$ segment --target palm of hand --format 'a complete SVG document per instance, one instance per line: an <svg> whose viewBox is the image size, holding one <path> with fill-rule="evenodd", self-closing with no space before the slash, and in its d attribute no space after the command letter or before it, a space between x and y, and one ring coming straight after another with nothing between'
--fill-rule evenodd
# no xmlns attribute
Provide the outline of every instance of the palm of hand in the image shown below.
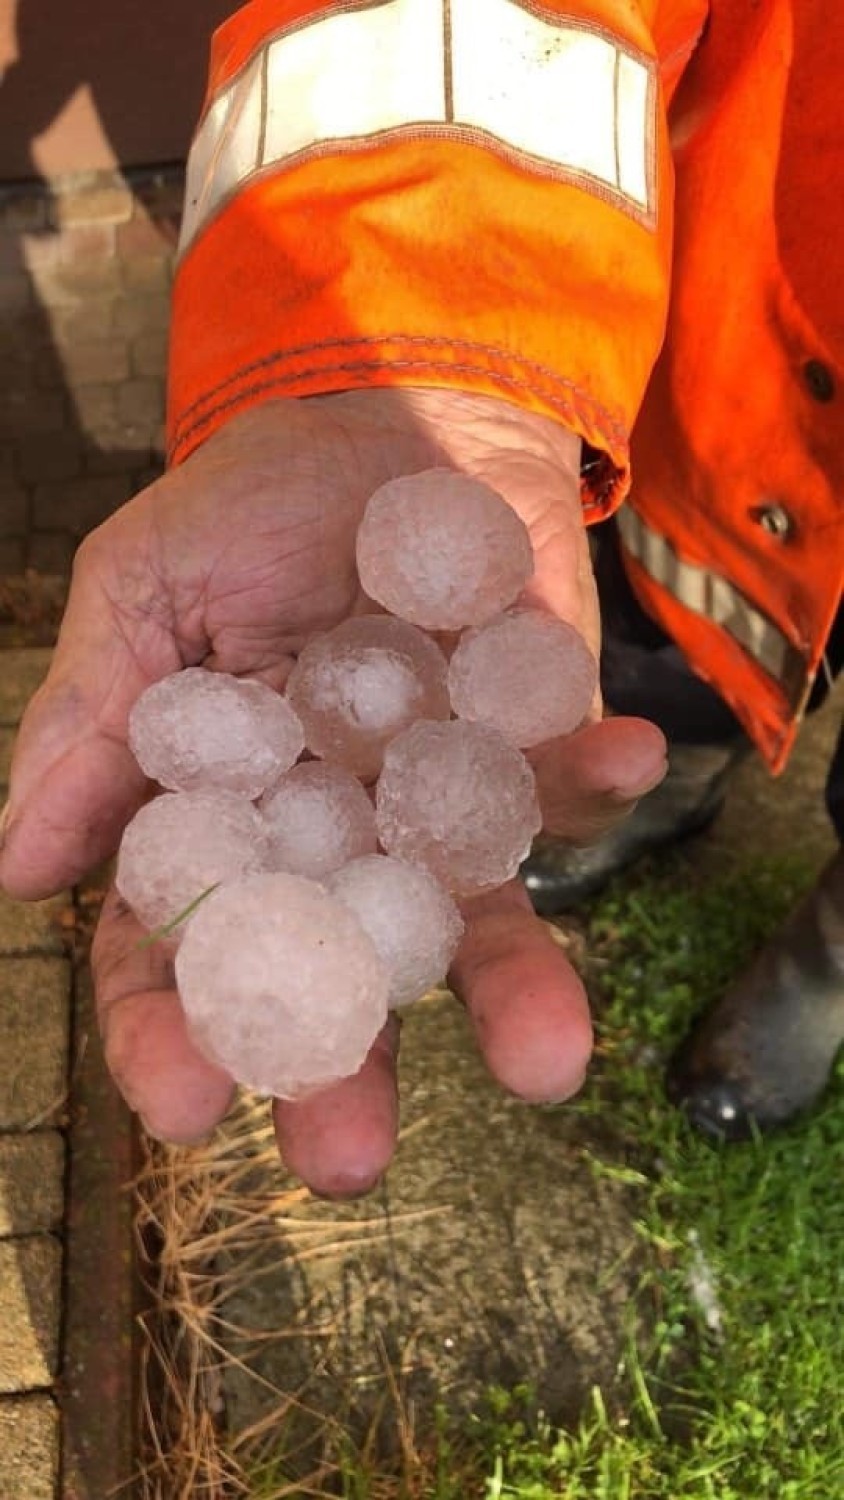
<svg viewBox="0 0 844 1500"><path fill-rule="evenodd" d="M531 531L537 563L531 598L573 622L598 650L598 615L579 506L576 439L550 423L492 401L444 393L378 391L267 405L233 421L186 463L119 512L83 545L51 673L25 715L13 766L11 807L0 862L0 878L13 895L29 898L63 887L111 852L147 789L125 743L129 710L143 688L164 674L194 664L261 678L280 688L304 639L368 607L354 572L355 532L368 497L388 477L439 465L455 466L490 482L519 510ZM588 1053L590 1032L583 990L515 885L470 904L465 938L453 977L472 1015L488 1064L503 1083L529 1098L559 1097L577 1087ZM114 896L107 903L93 956L108 1060L128 1100L158 1133L184 1140L204 1131L224 1112L232 1081L199 1057L186 1033L167 956L137 947L138 924ZM394 1073L396 1030L392 1022L358 1076L303 1104L275 1106L279 1139L289 1161L311 1184L332 1192L370 1186L388 1160L397 1124ZM537 757L537 777L554 826L575 836L600 829L660 774L661 738L636 721L597 723Z"/></svg>

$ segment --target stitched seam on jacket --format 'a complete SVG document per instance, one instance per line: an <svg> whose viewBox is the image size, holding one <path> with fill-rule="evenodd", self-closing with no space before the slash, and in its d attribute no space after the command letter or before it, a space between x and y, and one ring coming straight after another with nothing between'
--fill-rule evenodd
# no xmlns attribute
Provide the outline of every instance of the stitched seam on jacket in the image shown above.
<svg viewBox="0 0 844 1500"><path fill-rule="evenodd" d="M502 375L479 365L461 365L442 362L385 359L379 362L385 367L423 367L451 369L461 373L481 373L517 388L532 389L529 376L538 376L583 401L600 418L599 425L617 441L627 444L629 435L623 425L599 402L581 388L575 381L559 375L548 367L496 346L473 341L416 335L395 334L322 341L273 352L238 368L234 373L205 392L182 411L174 423L173 448L179 446L202 421L227 405L215 401L211 414L203 413L195 423L189 421L207 403L234 386L239 386L245 378L282 361L323 352L397 344L413 348L460 350L503 360L526 371L522 377ZM375 363L362 360L323 367L326 371L376 368ZM315 366L277 378L280 383L320 373L322 367ZM548 398L552 404L565 406L565 396Z"/></svg>
<svg viewBox="0 0 844 1500"><path fill-rule="evenodd" d="M373 362L357 361L297 370L268 380L243 386L205 412L175 437L170 447L168 459L172 465L178 453L202 427L206 426L223 412L234 409L254 397L317 375L380 369L387 367ZM390 362L390 368L415 369L481 375L493 382L512 389L536 392L528 382L489 371L485 366L446 364L422 360L395 360ZM541 398L577 422L576 403L544 393ZM582 500L583 511L606 510L608 497L607 493ZM597 410L596 402L574 385L573 392L579 396L591 423ZM613 464L616 478L622 477L624 470ZM600 429L595 435L601 437Z"/></svg>

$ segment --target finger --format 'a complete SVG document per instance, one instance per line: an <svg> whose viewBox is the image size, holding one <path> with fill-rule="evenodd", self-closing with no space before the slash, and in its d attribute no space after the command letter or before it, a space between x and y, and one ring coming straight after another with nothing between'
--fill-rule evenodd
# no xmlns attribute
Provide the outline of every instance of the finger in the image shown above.
<svg viewBox="0 0 844 1500"><path fill-rule="evenodd" d="M499 1083L528 1102L556 1102L572 1096L582 1084L592 1047L592 1030L585 988L544 925L534 916L527 896L520 884L514 881L494 892L464 903L466 928L451 974L452 985L465 1003L488 1068Z"/></svg>
<svg viewBox="0 0 844 1500"><path fill-rule="evenodd" d="M578 628L597 658L600 644L600 616L586 529L583 520L579 473L580 439L561 429L542 435L552 439L550 448L542 444L533 451L527 451L521 423L514 433L512 448L508 443L506 431L499 433L499 444L486 460L476 466L479 477L496 489L522 518L530 533L535 568L519 602L554 614Z"/></svg>
<svg viewBox="0 0 844 1500"><path fill-rule="evenodd" d="M398 1017L391 1015L358 1073L298 1102L275 1100L274 1121L279 1150L286 1165L316 1193L330 1197L357 1197L373 1189L387 1168L394 1152L398 1128L398 1095L396 1073L399 1038Z"/></svg>
<svg viewBox="0 0 844 1500"><path fill-rule="evenodd" d="M150 682L183 665L163 600L156 600L155 570L150 562L134 622L120 616L109 596L107 557L138 555L140 568L149 546L134 532L143 526L144 507L138 502L138 510L113 519L114 542L107 548L92 538L76 564L67 610L47 678L26 711L17 740L10 779L9 808L0 856L0 883L14 898L39 898L73 883L82 873L114 852L121 830L144 797L146 783L126 744L128 716L133 702Z"/></svg>
<svg viewBox="0 0 844 1500"><path fill-rule="evenodd" d="M191 1041L175 986L172 956L161 944L138 946L145 932L114 889L105 901L91 954L99 1021L107 1064L128 1106L139 1114L150 1135L181 1145L201 1139L225 1116L233 1096L234 1082L226 1072L204 1058Z"/></svg>
<svg viewBox="0 0 844 1500"><path fill-rule="evenodd" d="M570 736L537 748L528 755L534 769L545 831L576 843L589 843L599 838L632 810L637 800L659 784L667 771L667 746L662 732L647 720L619 716L588 725Z"/></svg>

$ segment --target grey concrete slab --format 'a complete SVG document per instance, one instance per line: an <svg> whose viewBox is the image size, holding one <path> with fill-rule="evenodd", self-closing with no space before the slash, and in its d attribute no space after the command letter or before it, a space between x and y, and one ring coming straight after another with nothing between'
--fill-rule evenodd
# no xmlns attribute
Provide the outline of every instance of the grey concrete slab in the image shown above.
<svg viewBox="0 0 844 1500"><path fill-rule="evenodd" d="M353 1206L309 1201L293 1212L296 1222L241 1267L222 1311L230 1326L226 1344L244 1364L224 1369L226 1407L236 1430L267 1414L280 1392L299 1390L313 1412L349 1417L360 1433L382 1407L388 1428L395 1404L390 1381L423 1423L441 1399L455 1413L471 1413L484 1386L529 1381L550 1416L571 1417L592 1382L613 1382L639 1256L634 1201L621 1184L594 1178L586 1155L601 1135L601 1121L578 1118L565 1107L532 1110L502 1096L485 1076L456 1005L440 999L412 1009L404 1023L401 1066L403 1139L383 1192ZM838 728L841 693L806 727L787 773L774 781L757 758L743 766L721 816L708 834L685 848L690 878L713 876L726 865L757 856L799 851L818 867L834 844L821 793ZM263 1168L267 1201L280 1184Z"/></svg>
<svg viewBox="0 0 844 1500"><path fill-rule="evenodd" d="M593 1382L612 1383L625 1310L640 1261L631 1230L628 1189L593 1175L583 1149L588 1140L584 1125L567 1108L530 1108L504 1096L487 1077L456 1001L439 997L410 1009L403 1027L401 1072L403 1139L383 1191L354 1206L310 1201L292 1216L299 1222L237 1276L237 1291L224 1302L223 1317L244 1334L226 1342L260 1380L231 1365L224 1370L227 1409L237 1429L267 1414L277 1391L302 1391L309 1407L325 1414L346 1414L360 1434L382 1406L391 1418L390 1378L398 1378L404 1400L429 1417L439 1399L455 1412L471 1413L488 1385L532 1381L545 1410L557 1417L574 1414Z"/></svg>

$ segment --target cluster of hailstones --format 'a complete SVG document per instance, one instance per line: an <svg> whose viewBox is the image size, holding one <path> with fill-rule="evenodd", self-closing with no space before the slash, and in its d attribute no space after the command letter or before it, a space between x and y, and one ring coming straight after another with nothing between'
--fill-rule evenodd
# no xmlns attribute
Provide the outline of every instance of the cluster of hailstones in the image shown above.
<svg viewBox="0 0 844 1500"><path fill-rule="evenodd" d="M437 469L390 481L370 498L357 537L357 569L364 593L388 612L355 616L304 645L282 695L264 684L198 668L184 669L150 686L132 709L129 744L143 772L165 790L144 805L124 832L116 885L141 922L175 947L176 980L192 1037L201 1051L242 1083L263 1093L294 1099L357 1072L392 1007L405 1006L443 978L457 949L463 926L455 900L495 888L515 874L541 824L533 774L522 750L575 729L589 706L596 684L596 662L576 630L537 609L513 607L534 570L529 533L515 512L488 486L448 470ZM430 632L449 635L450 659Z"/></svg>

